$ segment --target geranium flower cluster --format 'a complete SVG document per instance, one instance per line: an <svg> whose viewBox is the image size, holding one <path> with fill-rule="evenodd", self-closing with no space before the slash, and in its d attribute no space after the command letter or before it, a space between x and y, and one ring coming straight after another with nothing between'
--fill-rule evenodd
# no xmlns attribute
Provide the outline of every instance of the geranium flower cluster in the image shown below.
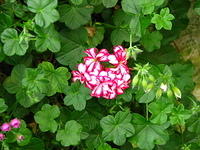
<svg viewBox="0 0 200 150"><path fill-rule="evenodd" d="M94 48L88 49L84 52L88 55L84 58L84 63L80 63L78 66L78 71L72 71L73 77L73 81L77 81L78 80L82 83L87 87L92 90L91 95L91 96L99 98L102 97L106 99L113 99L118 95L123 94L125 89L129 87L130 80L130 76L129 69L127 65L126 53L125 49L121 46L115 46L113 49L114 53L110 54L107 49L101 49L99 52L97 48ZM106 62L112 67L108 68L106 67L101 63Z"/></svg>
<svg viewBox="0 0 200 150"><path fill-rule="evenodd" d="M16 119L12 119L9 123L4 123L0 126L0 130L4 132L7 132L12 130L12 128L20 128L21 122L19 119L15 118ZM1 141L5 139L5 135L2 133L0 133L0 141Z"/></svg>

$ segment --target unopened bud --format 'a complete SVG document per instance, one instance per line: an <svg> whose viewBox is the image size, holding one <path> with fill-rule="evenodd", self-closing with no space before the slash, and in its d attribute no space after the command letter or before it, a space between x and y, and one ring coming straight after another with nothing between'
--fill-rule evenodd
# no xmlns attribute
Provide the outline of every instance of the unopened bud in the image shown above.
<svg viewBox="0 0 200 150"><path fill-rule="evenodd" d="M177 87L173 87L172 89L176 98L181 98L181 92Z"/></svg>
<svg viewBox="0 0 200 150"><path fill-rule="evenodd" d="M162 95L162 90L159 88L156 92L156 98L159 99Z"/></svg>
<svg viewBox="0 0 200 150"><path fill-rule="evenodd" d="M151 91L151 90L154 86L154 84L153 83L149 83L147 86L145 91L147 92Z"/></svg>
<svg viewBox="0 0 200 150"><path fill-rule="evenodd" d="M172 90L168 88L167 92L167 96L170 98L172 98L173 94Z"/></svg>
<svg viewBox="0 0 200 150"><path fill-rule="evenodd" d="M0 141L3 141L5 139L5 135L2 133L0 133Z"/></svg>
<svg viewBox="0 0 200 150"><path fill-rule="evenodd" d="M142 86L145 90L147 87L147 83L146 79L143 79L142 82Z"/></svg>
<svg viewBox="0 0 200 150"><path fill-rule="evenodd" d="M18 135L17 138L18 141L23 141L24 140L24 136L22 135Z"/></svg>
<svg viewBox="0 0 200 150"><path fill-rule="evenodd" d="M133 78L132 83L132 84L133 89L138 83L139 79L138 75L137 75Z"/></svg>

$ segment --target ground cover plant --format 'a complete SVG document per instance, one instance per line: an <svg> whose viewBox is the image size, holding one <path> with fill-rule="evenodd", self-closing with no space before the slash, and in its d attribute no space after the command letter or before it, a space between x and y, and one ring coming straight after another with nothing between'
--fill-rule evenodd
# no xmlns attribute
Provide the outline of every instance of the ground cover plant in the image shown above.
<svg viewBox="0 0 200 150"><path fill-rule="evenodd" d="M178 0L0 0L0 112L0 144L1 150L172 150L200 150L200 107L199 102L192 94L195 84L192 78L195 68L189 61L185 62L174 44L174 40L178 39L181 33L187 26L189 22L187 14L190 8L198 15L200 14L200 1Z"/></svg>

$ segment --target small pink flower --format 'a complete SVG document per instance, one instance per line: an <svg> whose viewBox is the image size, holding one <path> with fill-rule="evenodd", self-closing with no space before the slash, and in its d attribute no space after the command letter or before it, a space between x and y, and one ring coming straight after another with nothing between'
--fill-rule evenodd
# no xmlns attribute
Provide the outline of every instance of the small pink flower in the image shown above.
<svg viewBox="0 0 200 150"><path fill-rule="evenodd" d="M14 128L19 128L21 124L21 121L19 119L15 118L16 119L12 119L10 122L10 126Z"/></svg>
<svg viewBox="0 0 200 150"><path fill-rule="evenodd" d="M17 138L18 141L23 141L24 140L24 136L22 135L18 135Z"/></svg>
<svg viewBox="0 0 200 150"><path fill-rule="evenodd" d="M0 141L3 141L5 139L5 135L2 133L0 133Z"/></svg>
<svg viewBox="0 0 200 150"><path fill-rule="evenodd" d="M6 132L11 130L11 127L9 123L3 123L1 127L1 130Z"/></svg>

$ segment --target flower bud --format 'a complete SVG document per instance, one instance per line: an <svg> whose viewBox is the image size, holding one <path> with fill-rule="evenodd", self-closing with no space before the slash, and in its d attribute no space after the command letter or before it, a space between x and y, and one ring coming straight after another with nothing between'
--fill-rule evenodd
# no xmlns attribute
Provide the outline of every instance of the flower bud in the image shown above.
<svg viewBox="0 0 200 150"><path fill-rule="evenodd" d="M151 90L154 86L154 84L153 83L149 83L146 88L145 91L146 92L152 91Z"/></svg>
<svg viewBox="0 0 200 150"><path fill-rule="evenodd" d="M172 99L173 93L171 89L168 89L167 91L167 95L170 99L171 97Z"/></svg>
<svg viewBox="0 0 200 150"><path fill-rule="evenodd" d="M146 79L143 79L142 82L142 86L145 90L147 87L147 83Z"/></svg>
<svg viewBox="0 0 200 150"><path fill-rule="evenodd" d="M155 80L154 76L150 74L149 75L148 77L150 81L154 82Z"/></svg>
<svg viewBox="0 0 200 150"><path fill-rule="evenodd" d="M162 90L160 89L159 88L156 92L156 98L159 99L162 95Z"/></svg>
<svg viewBox="0 0 200 150"><path fill-rule="evenodd" d="M3 123L1 127L1 130L6 132L11 130L10 124L8 123Z"/></svg>
<svg viewBox="0 0 200 150"><path fill-rule="evenodd" d="M10 122L10 126L14 128L19 128L21 124L21 121L19 119L15 118L16 119L12 119Z"/></svg>
<svg viewBox="0 0 200 150"><path fill-rule="evenodd" d="M0 133L0 141L3 141L5 139L5 135L2 133Z"/></svg>
<svg viewBox="0 0 200 150"><path fill-rule="evenodd" d="M137 75L133 78L132 83L132 84L133 89L138 83L139 79L138 75Z"/></svg>
<svg viewBox="0 0 200 150"><path fill-rule="evenodd" d="M172 89L176 98L181 98L181 92L177 87L173 87Z"/></svg>
<svg viewBox="0 0 200 150"><path fill-rule="evenodd" d="M24 136L22 135L18 135L17 138L18 141L23 141L24 140Z"/></svg>

